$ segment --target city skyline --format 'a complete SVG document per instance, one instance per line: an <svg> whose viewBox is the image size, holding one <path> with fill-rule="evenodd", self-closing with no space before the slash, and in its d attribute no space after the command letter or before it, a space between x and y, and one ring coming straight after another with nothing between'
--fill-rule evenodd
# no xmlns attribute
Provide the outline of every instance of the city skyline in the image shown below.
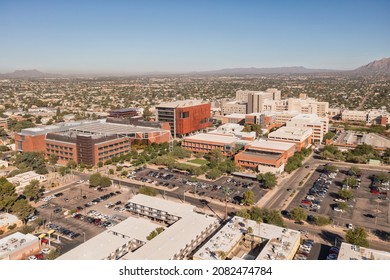
<svg viewBox="0 0 390 280"><path fill-rule="evenodd" d="M244 4L237 1L194 1L183 3L176 1L165 2L155 1L141 2L133 1L117 1L111 4L100 1L78 3L74 1L54 3L47 1L39 1L32 3L25 1L4 1L0 3L0 35L2 39L0 46L0 73L23 69L37 69L43 72L58 73L111 73L184 72L253 67L263 68L301 66L318 69L352 70L371 61L390 56L390 20L386 13L390 7L389 1L333 1L319 2L295 1L292 7L288 1L266 2L249 1Z"/></svg>

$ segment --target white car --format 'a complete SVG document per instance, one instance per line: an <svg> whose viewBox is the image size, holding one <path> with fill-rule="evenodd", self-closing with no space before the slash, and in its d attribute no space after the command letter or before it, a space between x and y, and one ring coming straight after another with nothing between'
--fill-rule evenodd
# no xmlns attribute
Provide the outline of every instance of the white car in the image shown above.
<svg viewBox="0 0 390 280"><path fill-rule="evenodd" d="M309 200L313 200L316 198L312 195L309 195L305 197L307 198L305 199Z"/></svg>
<svg viewBox="0 0 390 280"><path fill-rule="evenodd" d="M336 202L345 202L345 200L338 198L333 200Z"/></svg>
<svg viewBox="0 0 390 280"><path fill-rule="evenodd" d="M35 216L32 216L32 217L27 220L29 221L33 221L37 219L39 217Z"/></svg>
<svg viewBox="0 0 390 280"><path fill-rule="evenodd" d="M353 229L353 225L349 223L348 225L347 223L347 228L351 230Z"/></svg>
<svg viewBox="0 0 390 280"><path fill-rule="evenodd" d="M81 184L85 182L84 180L80 180L76 182L77 184Z"/></svg>
<svg viewBox="0 0 390 280"><path fill-rule="evenodd" d="M29 255L28 260L37 260L37 258L33 255L31 256L30 257Z"/></svg>
<svg viewBox="0 0 390 280"><path fill-rule="evenodd" d="M50 250L49 248L45 248L41 250L41 253L43 254L47 254L51 251Z"/></svg>
<svg viewBox="0 0 390 280"><path fill-rule="evenodd" d="M336 206L333 210L337 212L343 212L345 211L337 207Z"/></svg>

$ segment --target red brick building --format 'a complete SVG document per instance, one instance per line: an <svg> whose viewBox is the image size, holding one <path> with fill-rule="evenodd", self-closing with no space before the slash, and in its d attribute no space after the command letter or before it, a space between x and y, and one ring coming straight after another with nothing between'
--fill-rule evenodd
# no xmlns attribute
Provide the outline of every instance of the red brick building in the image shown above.
<svg viewBox="0 0 390 280"><path fill-rule="evenodd" d="M287 143L274 141L264 140L257 140L247 145L243 151L235 155L235 163L240 166L252 169L257 171L264 172L272 172L277 174L281 174L288 159L293 156L296 150L296 145L293 143Z"/></svg>
<svg viewBox="0 0 390 280"><path fill-rule="evenodd" d="M119 156L129 152L131 148L131 143L135 141L149 144L154 143L162 143L170 141L171 137L170 132L170 128L167 123L145 122L138 122L131 124L124 120L111 121L108 118L107 121L103 120L93 121L86 121L40 127L25 129L15 135L15 141L17 150L26 152L39 151L44 152L47 158L51 155L57 155L59 164L64 164L70 160L91 165L95 165L100 161L105 161L115 156Z"/></svg>
<svg viewBox="0 0 390 280"><path fill-rule="evenodd" d="M198 131L205 129L211 125L210 119L211 109L211 104L198 100L182 100L184 101L179 101L161 104L156 107L156 117L157 121L162 122L168 122L171 127L171 134L176 137L181 137L188 134L193 132Z"/></svg>

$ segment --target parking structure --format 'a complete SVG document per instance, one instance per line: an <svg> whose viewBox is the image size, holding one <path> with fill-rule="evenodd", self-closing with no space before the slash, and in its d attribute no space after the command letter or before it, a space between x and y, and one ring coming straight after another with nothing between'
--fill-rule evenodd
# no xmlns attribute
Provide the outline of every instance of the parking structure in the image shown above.
<svg viewBox="0 0 390 280"><path fill-rule="evenodd" d="M388 182L380 182L375 178L382 171L377 171L362 169L360 174L354 176L358 183L354 186L343 185L343 180L352 175L349 172L349 168L343 167L339 167L338 172L328 173L324 170L324 166L319 166L287 208L288 211L296 207L300 207L305 208L310 215L324 215L330 217L335 225L347 228L353 226L361 226L371 230L382 230L389 231L390 227L389 218L390 208L387 188ZM339 197L338 192L343 189L347 189L351 190L353 194L353 198L345 201ZM341 202L345 202L347 206L345 210L339 209L338 204Z"/></svg>

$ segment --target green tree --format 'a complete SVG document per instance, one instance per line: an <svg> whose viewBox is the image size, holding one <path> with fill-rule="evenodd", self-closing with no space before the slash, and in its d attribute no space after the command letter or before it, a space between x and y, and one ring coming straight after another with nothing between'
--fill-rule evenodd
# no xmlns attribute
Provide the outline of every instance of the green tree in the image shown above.
<svg viewBox="0 0 390 280"><path fill-rule="evenodd" d="M368 238L367 240L368 235L367 231L364 228L360 227L356 227L356 228L352 230L348 230L346 234L346 242L351 244L360 246L364 247L368 247L369 245Z"/></svg>
<svg viewBox="0 0 390 280"><path fill-rule="evenodd" d="M267 189L271 189L275 187L277 183L276 175L270 172L266 172L268 173L261 173L257 175L257 179L259 180L262 185L262 187Z"/></svg>
<svg viewBox="0 0 390 280"><path fill-rule="evenodd" d="M347 203L343 202L339 202L337 205L338 208L344 211L348 208L348 207Z"/></svg>
<svg viewBox="0 0 390 280"><path fill-rule="evenodd" d="M242 202L246 205L253 205L255 202L255 196L253 191L252 190L248 190L243 193L243 200Z"/></svg>
<svg viewBox="0 0 390 280"><path fill-rule="evenodd" d="M25 188L23 192L23 195L27 198L35 200L38 200L40 196L40 190L39 181L37 180L32 180Z"/></svg>
<svg viewBox="0 0 390 280"><path fill-rule="evenodd" d="M325 143L326 141L327 140L333 139L333 138L336 134L333 132L328 132L324 135L323 140Z"/></svg>
<svg viewBox="0 0 390 280"><path fill-rule="evenodd" d="M381 172L375 176L377 177L379 181L384 182L389 181L389 177L387 173L383 172Z"/></svg>
<svg viewBox="0 0 390 280"><path fill-rule="evenodd" d="M331 224L331 220L328 217L324 216L315 216L314 219L314 224L318 226L322 226L326 225Z"/></svg>
<svg viewBox="0 0 390 280"><path fill-rule="evenodd" d="M91 174L89 180L89 185L92 187L96 187L100 186L102 178L101 174L99 172L97 173Z"/></svg>
<svg viewBox="0 0 390 280"><path fill-rule="evenodd" d="M127 170L123 170L121 173L121 177L122 176L126 177L128 175L128 171Z"/></svg>
<svg viewBox="0 0 390 280"><path fill-rule="evenodd" d="M157 195L157 191L153 188L148 186L144 186L140 188L138 192L140 194L142 194L150 196L155 196Z"/></svg>
<svg viewBox="0 0 390 280"><path fill-rule="evenodd" d="M217 168L214 168L210 170L206 173L206 177L210 179L214 179L213 180L221 176L222 176L222 172Z"/></svg>
<svg viewBox="0 0 390 280"><path fill-rule="evenodd" d="M353 166L348 170L349 175L354 176L360 175L361 173L361 171L359 167Z"/></svg>
<svg viewBox="0 0 390 280"><path fill-rule="evenodd" d="M329 164L328 164L324 167L324 171L327 171L329 173L333 173L337 171L337 167L333 165Z"/></svg>
<svg viewBox="0 0 390 280"><path fill-rule="evenodd" d="M98 162L98 166L99 168L103 167L104 163L101 161Z"/></svg>
<svg viewBox="0 0 390 280"><path fill-rule="evenodd" d="M114 174L114 169L109 169L109 174L112 175Z"/></svg>
<svg viewBox="0 0 390 280"><path fill-rule="evenodd" d="M0 211L7 211L11 210L13 206L17 199L17 195L15 191L15 186L11 183L5 178L4 177L0 177Z"/></svg>
<svg viewBox="0 0 390 280"><path fill-rule="evenodd" d="M112 183L111 179L105 176L102 176L100 180L100 186L104 188L106 188L112 185Z"/></svg>
<svg viewBox="0 0 390 280"><path fill-rule="evenodd" d="M13 204L12 208L12 212L18 216L18 218L26 222L26 217L32 213L34 212L34 208L29 204L27 200L23 199L19 199Z"/></svg>
<svg viewBox="0 0 390 280"><path fill-rule="evenodd" d="M49 163L53 165L57 164L59 158L58 156L54 154L50 154L49 159Z"/></svg>
<svg viewBox="0 0 390 280"><path fill-rule="evenodd" d="M338 193L338 195L341 199L348 200L352 198L353 196L353 194L351 190L340 190Z"/></svg>
<svg viewBox="0 0 390 280"><path fill-rule="evenodd" d="M352 186L356 186L358 183L357 179L355 177L349 176L342 181L343 185Z"/></svg>
<svg viewBox="0 0 390 280"><path fill-rule="evenodd" d="M146 239L150 241L151 240L157 236L158 234L155 230L151 232L150 233L146 238Z"/></svg>
<svg viewBox="0 0 390 280"><path fill-rule="evenodd" d="M306 211L302 208L301 207L297 207L293 209L292 209L290 213L292 218L297 221L307 220L307 215Z"/></svg>
<svg viewBox="0 0 390 280"><path fill-rule="evenodd" d="M15 164L19 169L30 168L39 174L47 174L48 172L45 164L45 160L44 156L42 152L24 152L16 156L15 163Z"/></svg>
<svg viewBox="0 0 390 280"><path fill-rule="evenodd" d="M70 169L75 169L77 167L77 163L73 160L72 159L68 161L66 166Z"/></svg>
<svg viewBox="0 0 390 280"><path fill-rule="evenodd" d="M249 234L253 234L253 228L252 227L248 227L247 230L248 235Z"/></svg>

